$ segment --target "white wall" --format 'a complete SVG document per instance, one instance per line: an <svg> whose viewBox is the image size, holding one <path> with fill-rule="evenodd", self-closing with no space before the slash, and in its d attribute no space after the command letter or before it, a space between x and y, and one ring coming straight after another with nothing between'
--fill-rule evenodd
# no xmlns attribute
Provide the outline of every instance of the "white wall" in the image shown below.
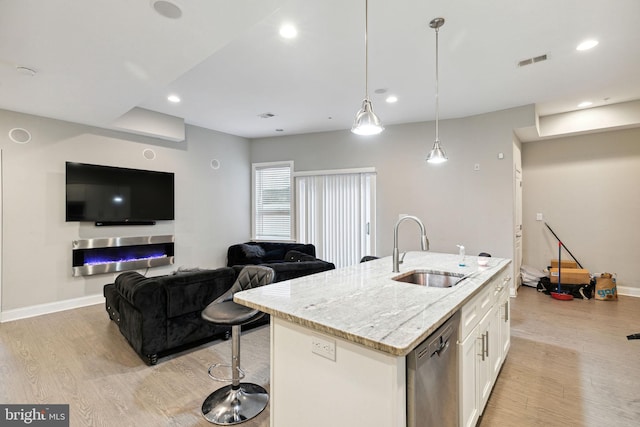
<svg viewBox="0 0 640 427"><path fill-rule="evenodd" d="M295 171L303 171L374 166L377 171L377 216L378 256L390 255L393 247L393 227L400 214L412 214L421 218L425 224L432 251L456 253L456 244L465 244L470 255L485 251L495 256L513 258L513 129L533 125L535 121L533 105L491 113L440 122L440 138L450 160L442 165L428 165L425 160L434 140L434 122L427 122L398 125L388 125L382 134L370 137L359 137L348 131L343 131L279 137L251 140L251 162L294 160ZM401 227L399 241L400 250L419 250L417 226L406 222ZM480 171L474 171L475 163L480 163ZM504 153L504 159L498 159L498 153Z"/></svg>
<svg viewBox="0 0 640 427"><path fill-rule="evenodd" d="M192 126L186 128L186 142L176 143L0 110L0 147L3 157L2 180L3 233L2 282L2 311L53 303L102 294L102 285L113 282L117 273L83 277L71 277L71 243L74 239L175 234L175 265L150 269L149 276L164 274L181 266L219 267L225 265L227 246L248 239L250 234L250 177L249 140ZM92 223L65 222L65 161L70 161L175 172L176 221L163 221L154 226L95 227ZM22 127L32 132L32 141L27 144L15 144L8 138L8 131L15 127ZM154 160L146 160L141 153L149 147L157 153ZM214 157L222 163L218 170L211 169L210 162Z"/></svg>
<svg viewBox="0 0 640 427"><path fill-rule="evenodd" d="M557 241L541 222L536 220L536 213L543 213L545 220L584 267L594 273L609 272L618 274L618 287L640 288L640 188L640 129L631 129L533 142L523 143L523 181L524 263L541 269L547 267L551 258L557 258ZM562 258L571 259L565 251Z"/></svg>

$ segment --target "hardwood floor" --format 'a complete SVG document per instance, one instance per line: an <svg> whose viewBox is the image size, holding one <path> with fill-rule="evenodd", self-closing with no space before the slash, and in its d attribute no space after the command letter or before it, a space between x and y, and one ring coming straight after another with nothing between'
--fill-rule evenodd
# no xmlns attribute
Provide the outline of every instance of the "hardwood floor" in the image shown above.
<svg viewBox="0 0 640 427"><path fill-rule="evenodd" d="M41 404L70 404L70 426L119 426L212 426L201 415L201 405L209 393L226 384L213 381L207 374L208 367L215 362L229 363L231 359L231 341L216 341L182 354L162 359L156 366L147 366L129 346L114 323L110 321L102 304L23 320L0 324L0 403ZM269 327L263 326L243 334L241 342L241 362L246 371L246 381L255 382L268 388L269 370ZM255 419L242 425L249 427L269 427L269 417L267 409Z"/></svg>
<svg viewBox="0 0 640 427"><path fill-rule="evenodd" d="M622 297L617 302L588 300L558 301L531 288L521 287L517 298L512 300L511 334L512 338L511 349L493 391L479 425L483 427L498 426L640 426L640 340L627 340L626 336L640 331L640 298Z"/></svg>
<svg viewBox="0 0 640 427"><path fill-rule="evenodd" d="M169 358L162 359L158 365L149 367L131 350L114 323L110 322L102 304L74 310L0 324L0 403L43 404L66 403L70 405L70 426L211 426L200 414L200 407L206 396L221 385L208 378L206 371L210 363L230 361L230 341L217 341ZM521 288L518 298L512 300L512 346L479 425L483 427L498 426L640 426L640 340L627 341L626 335L640 332L640 298L621 297L618 302L574 300L569 302L557 301L530 288ZM262 327L242 335L242 364L247 371L247 380L269 387L269 328ZM259 417L242 425L248 427L269 427L268 407Z"/></svg>

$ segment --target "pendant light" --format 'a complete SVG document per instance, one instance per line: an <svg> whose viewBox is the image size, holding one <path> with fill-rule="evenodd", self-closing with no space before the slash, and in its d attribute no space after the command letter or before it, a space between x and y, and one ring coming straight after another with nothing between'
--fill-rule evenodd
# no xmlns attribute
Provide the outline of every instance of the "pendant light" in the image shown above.
<svg viewBox="0 0 640 427"><path fill-rule="evenodd" d="M433 147L426 159L428 163L436 164L446 162L448 159L444 150L440 145L439 136L439 86L438 63L438 37L439 29L445 22L444 18L435 18L430 23L431 28L435 29L436 39L436 71L435 75L436 79L435 104L436 109L435 124L435 139Z"/></svg>
<svg viewBox="0 0 640 427"><path fill-rule="evenodd" d="M356 115L351 131L356 134L361 135L373 135L378 134L384 130L379 118L375 115L368 93L368 0L365 0L365 98L363 101L362 106Z"/></svg>

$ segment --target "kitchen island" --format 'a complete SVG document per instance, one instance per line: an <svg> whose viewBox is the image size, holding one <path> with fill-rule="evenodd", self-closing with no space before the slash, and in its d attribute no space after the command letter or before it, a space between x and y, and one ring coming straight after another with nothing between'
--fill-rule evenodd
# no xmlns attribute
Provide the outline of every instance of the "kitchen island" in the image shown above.
<svg viewBox="0 0 640 427"><path fill-rule="evenodd" d="M476 257L468 256L464 268L458 265L460 258L456 255L427 252L408 252L400 268L400 273L393 273L391 257L380 259L237 293L234 298L237 303L261 310L271 315L271 425L280 427L295 426L403 426L407 424L406 405L406 356L450 317L468 303L500 274L504 275L511 260L491 257L486 267L479 267ZM465 275L465 279L452 288L433 288L395 281L395 277L414 270L425 270Z"/></svg>

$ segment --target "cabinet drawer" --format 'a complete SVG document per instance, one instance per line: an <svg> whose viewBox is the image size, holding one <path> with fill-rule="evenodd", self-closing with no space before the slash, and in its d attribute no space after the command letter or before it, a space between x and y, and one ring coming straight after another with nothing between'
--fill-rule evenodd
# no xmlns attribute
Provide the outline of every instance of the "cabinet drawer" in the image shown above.
<svg viewBox="0 0 640 427"><path fill-rule="evenodd" d="M498 303L503 299L504 295L508 293L512 281L511 272L510 268L506 268L496 276L491 282L488 286L493 286L493 299L492 304Z"/></svg>
<svg viewBox="0 0 640 427"><path fill-rule="evenodd" d="M460 341L463 341L473 329L488 312L494 304L498 303L503 295L507 292L512 279L511 276L511 269L505 268L499 273L488 283L484 285L483 289L461 308L461 321L459 335Z"/></svg>
<svg viewBox="0 0 640 427"><path fill-rule="evenodd" d="M460 334L459 332L460 341L463 341L489 310L493 304L493 301L495 288L492 282L484 286L482 290L477 294L467 303L461 308L461 313Z"/></svg>

